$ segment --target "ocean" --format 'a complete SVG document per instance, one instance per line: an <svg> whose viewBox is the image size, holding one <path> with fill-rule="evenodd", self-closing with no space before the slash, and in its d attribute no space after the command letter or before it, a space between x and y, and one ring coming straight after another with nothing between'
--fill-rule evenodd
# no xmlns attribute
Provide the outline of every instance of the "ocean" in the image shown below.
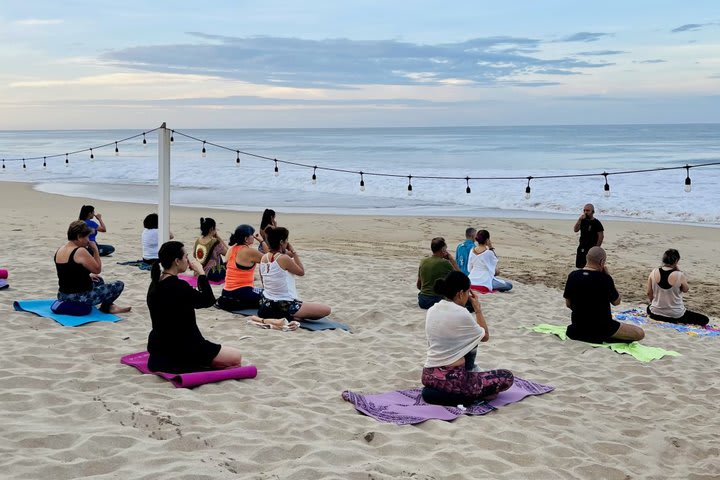
<svg viewBox="0 0 720 480"><path fill-rule="evenodd" d="M408 176L499 177L581 174L680 166L720 161L720 124L692 125L649 125L307 129L181 129L177 131L232 149L227 151L206 144L207 156L201 156L202 144L175 133L171 151L172 187L171 202L176 205L203 206L249 211L271 208L281 212L387 215L476 216L524 218L563 218L579 216L584 203L594 203L599 218L608 218L720 226L720 166L691 169L692 192L684 192L685 169L608 177L611 195L605 197L603 175L579 178L531 180L531 198L525 199L526 180L470 180L471 194L466 193L466 180L412 179L412 195L408 196ZM33 182L40 191L101 199L152 203L157 201L157 133L146 134L147 146L138 138L118 144L119 156L114 155L114 145L93 150L93 161L87 152L69 156L65 167L64 153L110 143L151 129L147 127L134 130L0 131L0 158L26 158L62 154L61 158L33 161L6 161L0 180ZM274 162L243 155L237 166L235 150L319 167L315 185L311 180L313 169L279 163L279 176L274 175ZM326 171L320 167L364 171L365 191L360 192L360 175ZM397 174L402 178L373 176L368 173Z"/></svg>

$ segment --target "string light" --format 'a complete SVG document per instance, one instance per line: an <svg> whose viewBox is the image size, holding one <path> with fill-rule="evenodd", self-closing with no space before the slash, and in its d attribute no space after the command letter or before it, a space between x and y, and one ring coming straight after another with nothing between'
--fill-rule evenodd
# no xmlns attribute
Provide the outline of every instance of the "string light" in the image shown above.
<svg viewBox="0 0 720 480"><path fill-rule="evenodd" d="M94 149L90 148L90 157L91 161L94 161L94 157L93 150Z"/></svg>
<svg viewBox="0 0 720 480"><path fill-rule="evenodd" d="M202 152L201 151L203 159L205 156L206 158L206 146L205 148L206 141L203 141Z"/></svg>
<svg viewBox="0 0 720 480"><path fill-rule="evenodd" d="M604 191L604 195L605 197L609 197L611 196L610 187L607 179L608 173L604 172L603 175L605 178Z"/></svg>
<svg viewBox="0 0 720 480"><path fill-rule="evenodd" d="M407 185L408 196L412 196L412 192L413 188L411 183L412 177L410 174L408 177L408 187Z"/></svg>
<svg viewBox="0 0 720 480"><path fill-rule="evenodd" d="M146 134L147 133L143 132L143 142L142 142L144 147L147 147L147 141L145 136Z"/></svg>
<svg viewBox="0 0 720 480"><path fill-rule="evenodd" d="M689 193L692 189L691 180L689 174L690 167L687 163L685 167L686 168L687 174L684 184L685 184L684 189L684 191Z"/></svg>
<svg viewBox="0 0 720 480"><path fill-rule="evenodd" d="M275 164L274 169L274 176L277 177L279 176L279 172L278 163L277 159L274 159Z"/></svg>
<svg viewBox="0 0 720 480"><path fill-rule="evenodd" d="M174 132L175 134L174 130L171 130L171 133L170 142L174 142Z"/></svg>
<svg viewBox="0 0 720 480"><path fill-rule="evenodd" d="M47 167L46 161L46 157L43 157L43 168L46 169Z"/></svg>
<svg viewBox="0 0 720 480"><path fill-rule="evenodd" d="M361 178L360 179L360 191L363 192L365 191L365 185L364 178L362 170L361 172L359 172ZM3 168L5 168L4 166L3 164Z"/></svg>
<svg viewBox="0 0 720 480"><path fill-rule="evenodd" d="M470 194L471 193L471 189L469 185L469 177L465 177L466 183L466 194Z"/></svg>
<svg viewBox="0 0 720 480"><path fill-rule="evenodd" d="M68 153L66 153L65 156L65 166L66 168L69 167L69 162Z"/></svg>
<svg viewBox="0 0 720 480"><path fill-rule="evenodd" d="M22 163L23 161L23 169L26 169L25 159L23 157Z"/></svg>
<svg viewBox="0 0 720 480"><path fill-rule="evenodd" d="M118 142L116 140L115 145L115 156L119 156Z"/></svg>
<svg viewBox="0 0 720 480"><path fill-rule="evenodd" d="M236 152L237 156L236 157L236 166L240 166L240 156L239 158L240 153L238 149Z"/></svg>
<svg viewBox="0 0 720 480"><path fill-rule="evenodd" d="M317 182L317 178L316 174L317 166L314 166L313 169L312 179L312 183L314 186Z"/></svg>
<svg viewBox="0 0 720 480"><path fill-rule="evenodd" d="M533 177L532 176L528 176L527 178L528 182L525 191L525 197L526 199L530 199L531 195L531 191L530 182L531 181Z"/></svg>

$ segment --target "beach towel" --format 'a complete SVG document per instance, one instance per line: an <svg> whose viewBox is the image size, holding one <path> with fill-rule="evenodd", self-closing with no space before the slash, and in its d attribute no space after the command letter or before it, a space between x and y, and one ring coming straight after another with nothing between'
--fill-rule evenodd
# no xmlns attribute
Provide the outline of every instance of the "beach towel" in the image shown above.
<svg viewBox="0 0 720 480"><path fill-rule="evenodd" d="M720 336L720 326L708 324L704 326L684 324L680 324L658 321L650 318L645 310L635 308L615 313L613 316L616 320L629 322L638 325L654 325L661 328L672 329L691 336L706 337L711 336L713 337Z"/></svg>
<svg viewBox="0 0 720 480"><path fill-rule="evenodd" d="M353 404L357 410L379 421L399 425L420 423L432 419L451 421L462 415L484 415L506 405L517 402L530 395L539 395L553 391L555 387L541 384L515 377L513 385L506 391L499 394L495 399L487 401L479 401L467 407L455 407L427 404L422 397L422 389L403 390L371 395L365 395L346 390L342 394L343 399Z"/></svg>
<svg viewBox="0 0 720 480"><path fill-rule="evenodd" d="M93 307L90 313L84 316L75 316L59 314L52 311L51 307L56 301L54 298L47 300L22 300L13 302L13 306L16 311L23 311L33 313L42 317L50 318L64 326L69 326L74 327L93 322L117 322L122 318L112 314L100 312L96 307Z"/></svg>
<svg viewBox="0 0 720 480"><path fill-rule="evenodd" d="M197 277L196 277L192 275L184 275L183 274L176 276L179 278L185 281L189 284L194 288L197 288ZM224 278L222 281L209 281L210 286L211 285L223 285L225 282Z"/></svg>
<svg viewBox="0 0 720 480"><path fill-rule="evenodd" d="M152 265L146 263L141 260L137 260L133 261L117 262L118 265L122 265L131 266L137 267L142 270L149 271L152 269Z"/></svg>
<svg viewBox="0 0 720 480"><path fill-rule="evenodd" d="M330 317L326 317L312 321L300 320L300 328L312 331L331 330L338 329L353 333L348 325L333 321ZM246 316L258 315L258 309L243 309L241 310L232 311L231 313Z"/></svg>
<svg viewBox="0 0 720 480"><path fill-rule="evenodd" d="M626 343L619 342L615 343L607 343L599 344L584 342L593 347L598 347L607 348L617 353L630 355L641 362L648 362L660 359L666 356L682 356L677 351L667 350L657 347L651 347L643 345L638 342ZM566 330L567 326L544 324L540 324L535 326L526 328L538 333L552 334L556 335L563 341L567 339Z"/></svg>
<svg viewBox="0 0 720 480"><path fill-rule="evenodd" d="M134 367L144 374L154 374L164 379L169 381L177 388L192 388L201 385L226 380L256 378L257 374L257 368L253 365L217 370L211 370L178 374L150 371L147 365L149 354L148 352L140 352L124 356L120 360L121 363Z"/></svg>
<svg viewBox="0 0 720 480"><path fill-rule="evenodd" d="M9 284L8 284L7 280L1 279L0 280L0 290L4 289L9 288Z"/></svg>

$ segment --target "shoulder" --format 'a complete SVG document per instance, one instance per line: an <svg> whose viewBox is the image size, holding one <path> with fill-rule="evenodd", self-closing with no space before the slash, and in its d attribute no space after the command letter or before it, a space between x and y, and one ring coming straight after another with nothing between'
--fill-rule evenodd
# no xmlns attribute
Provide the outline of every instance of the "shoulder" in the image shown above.
<svg viewBox="0 0 720 480"><path fill-rule="evenodd" d="M601 222L596 218L592 220L594 221L593 222L598 229L598 230L602 231L603 230L603 226Z"/></svg>
<svg viewBox="0 0 720 480"><path fill-rule="evenodd" d="M99 226L95 221L88 219L83 221L85 222L85 223L92 228Z"/></svg>

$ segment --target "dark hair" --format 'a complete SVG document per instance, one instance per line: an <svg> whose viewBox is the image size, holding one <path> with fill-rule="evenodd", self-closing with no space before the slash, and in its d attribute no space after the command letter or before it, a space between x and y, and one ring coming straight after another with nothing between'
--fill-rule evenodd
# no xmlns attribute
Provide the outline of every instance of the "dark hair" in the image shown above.
<svg viewBox="0 0 720 480"><path fill-rule="evenodd" d="M272 224L272 222L276 215L275 211L271 209L265 209L263 213L260 226L260 230L263 231L265 230L267 226Z"/></svg>
<svg viewBox="0 0 720 480"><path fill-rule="evenodd" d="M441 251L443 248L447 246L446 242L445 242L444 238L440 237L436 237L431 240L431 251L434 253Z"/></svg>
<svg viewBox="0 0 720 480"><path fill-rule="evenodd" d="M471 227L470 227L466 229L465 234L466 238L470 238L475 236L477 231L475 228Z"/></svg>
<svg viewBox="0 0 720 480"><path fill-rule="evenodd" d="M147 215L143 221L143 224L144 228L149 229L158 229L159 223L158 213L152 213Z"/></svg>
<svg viewBox="0 0 720 480"><path fill-rule="evenodd" d="M471 288L471 283L469 277L463 273L458 271L450 271L445 278L437 279L434 284L433 288L436 293L449 299L453 299L456 296L458 292L465 291Z"/></svg>
<svg viewBox="0 0 720 480"><path fill-rule="evenodd" d="M485 230L479 230L477 233L475 238L477 242L482 245L486 243L489 238L490 240L490 235L489 231Z"/></svg>
<svg viewBox="0 0 720 480"><path fill-rule="evenodd" d="M172 240L162 244L158 251L158 261L154 263L151 272L151 282L155 283L159 281L160 273L161 264L164 270L170 268L174 261L183 258L185 253L184 250L184 244L181 242Z"/></svg>
<svg viewBox="0 0 720 480"><path fill-rule="evenodd" d="M91 205L83 205L81 208L79 215L79 220L83 220L83 221L88 219L90 213L94 212L95 208Z"/></svg>
<svg viewBox="0 0 720 480"><path fill-rule="evenodd" d="M205 218L201 217L200 220L200 225L201 233L203 236L207 236L212 229L216 228L216 223L214 219L209 217Z"/></svg>
<svg viewBox="0 0 720 480"><path fill-rule="evenodd" d="M238 245L243 243L248 236L252 236L256 230L252 226L245 224L241 224L235 229L234 233L230 235L229 241L229 245Z"/></svg>
<svg viewBox="0 0 720 480"><path fill-rule="evenodd" d="M267 242L270 249L274 250L278 250L280 247L280 242L288 239L289 235L289 229L282 227L272 227L267 230Z"/></svg>
<svg viewBox="0 0 720 480"><path fill-rule="evenodd" d="M663 255L662 260L665 265L672 265L680 260L680 255L678 249L667 249Z"/></svg>
<svg viewBox="0 0 720 480"><path fill-rule="evenodd" d="M69 226L67 233L67 237L69 241L73 241L78 239L78 238L87 236L91 234L93 230L82 220L77 220L72 222Z"/></svg>

